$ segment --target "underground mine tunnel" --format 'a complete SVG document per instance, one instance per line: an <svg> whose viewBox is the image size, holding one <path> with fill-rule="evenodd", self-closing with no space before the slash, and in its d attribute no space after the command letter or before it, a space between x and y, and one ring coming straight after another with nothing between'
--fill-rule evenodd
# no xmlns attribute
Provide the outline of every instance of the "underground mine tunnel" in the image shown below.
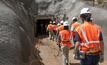
<svg viewBox="0 0 107 65"><path fill-rule="evenodd" d="M36 26L36 36L41 36L46 35L44 36L48 35L48 33L46 29L49 23L50 19L37 19Z"/></svg>

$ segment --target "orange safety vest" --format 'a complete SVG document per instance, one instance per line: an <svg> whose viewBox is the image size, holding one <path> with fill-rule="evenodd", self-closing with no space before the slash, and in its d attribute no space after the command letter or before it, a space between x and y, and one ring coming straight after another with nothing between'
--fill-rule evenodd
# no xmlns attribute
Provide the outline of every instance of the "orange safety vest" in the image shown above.
<svg viewBox="0 0 107 65"><path fill-rule="evenodd" d="M60 31L64 30L64 26L62 25L61 24L58 28L59 32Z"/></svg>
<svg viewBox="0 0 107 65"><path fill-rule="evenodd" d="M52 30L52 24L49 24L47 28L47 29Z"/></svg>
<svg viewBox="0 0 107 65"><path fill-rule="evenodd" d="M72 46L72 42L71 41L72 35L70 30L63 30L59 32L59 34L61 41L61 45L67 46L71 47Z"/></svg>
<svg viewBox="0 0 107 65"><path fill-rule="evenodd" d="M71 25L72 26L75 28L76 28L81 25L79 22L76 22Z"/></svg>
<svg viewBox="0 0 107 65"><path fill-rule="evenodd" d="M75 31L77 27L78 27L82 24L78 23L80 22L76 22L72 24L71 27L73 27L72 34L75 35L76 33L76 31Z"/></svg>
<svg viewBox="0 0 107 65"><path fill-rule="evenodd" d="M87 53L88 52L94 53L102 51L101 50L101 42L99 40L99 36L101 31L99 29L96 25L97 24L94 24L90 22L83 22L85 23L81 25L77 30L78 33L81 39L82 43L80 45L80 51L83 51Z"/></svg>
<svg viewBox="0 0 107 65"><path fill-rule="evenodd" d="M52 25L52 30L57 30L57 25Z"/></svg>

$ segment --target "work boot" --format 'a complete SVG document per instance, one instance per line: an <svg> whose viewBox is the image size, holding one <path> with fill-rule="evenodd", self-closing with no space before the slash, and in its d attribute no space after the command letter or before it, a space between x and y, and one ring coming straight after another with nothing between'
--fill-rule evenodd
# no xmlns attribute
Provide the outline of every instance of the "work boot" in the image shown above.
<svg viewBox="0 0 107 65"><path fill-rule="evenodd" d="M66 65L71 65L68 63L66 63Z"/></svg>
<svg viewBox="0 0 107 65"><path fill-rule="evenodd" d="M68 65L68 63L65 64Z"/></svg>
<svg viewBox="0 0 107 65"><path fill-rule="evenodd" d="M52 38L49 39L52 40Z"/></svg>

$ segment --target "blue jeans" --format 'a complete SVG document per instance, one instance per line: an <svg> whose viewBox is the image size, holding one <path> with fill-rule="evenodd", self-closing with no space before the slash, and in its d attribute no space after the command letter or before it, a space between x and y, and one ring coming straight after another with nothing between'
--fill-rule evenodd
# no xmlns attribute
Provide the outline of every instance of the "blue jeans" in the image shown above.
<svg viewBox="0 0 107 65"><path fill-rule="evenodd" d="M86 55L85 59L81 59L80 62L81 65L98 65L100 57L100 55L98 54L96 55Z"/></svg>

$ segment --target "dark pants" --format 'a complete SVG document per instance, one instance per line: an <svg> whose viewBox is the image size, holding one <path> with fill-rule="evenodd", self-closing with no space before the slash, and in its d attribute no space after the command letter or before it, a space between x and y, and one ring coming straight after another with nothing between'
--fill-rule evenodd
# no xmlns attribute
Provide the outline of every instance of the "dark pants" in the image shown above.
<svg viewBox="0 0 107 65"><path fill-rule="evenodd" d="M81 65L98 65L100 57L100 55L98 54L96 55L86 55L85 59L81 59L81 62L80 60Z"/></svg>

